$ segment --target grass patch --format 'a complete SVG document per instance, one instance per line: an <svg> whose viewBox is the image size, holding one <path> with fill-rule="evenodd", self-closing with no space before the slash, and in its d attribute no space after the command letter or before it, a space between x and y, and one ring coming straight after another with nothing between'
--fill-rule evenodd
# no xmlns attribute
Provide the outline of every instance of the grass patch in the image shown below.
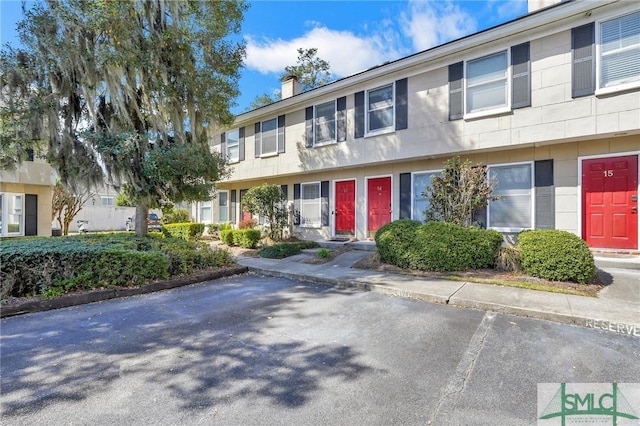
<svg viewBox="0 0 640 426"><path fill-rule="evenodd" d="M474 282L474 283L487 284L502 286L528 289L532 290L563 294L567 294L590 297L597 297L596 294L585 291L575 289L555 287L553 286L543 284L524 281L517 281L468 277L453 276L449 275L450 276L443 276L444 279L455 281Z"/></svg>

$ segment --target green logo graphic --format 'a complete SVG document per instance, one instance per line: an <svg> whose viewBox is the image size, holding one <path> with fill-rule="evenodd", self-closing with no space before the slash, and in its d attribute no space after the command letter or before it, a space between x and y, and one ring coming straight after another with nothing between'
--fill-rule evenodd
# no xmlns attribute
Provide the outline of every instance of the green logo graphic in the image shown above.
<svg viewBox="0 0 640 426"><path fill-rule="evenodd" d="M611 417L612 425L618 425L618 419L621 418L635 420L640 419L633 410L631 405L620 390L617 383L611 383L611 391L583 391L590 388L587 384L571 384L574 392L567 392L567 383L561 383L558 389L547 405L539 419L544 420L555 418L560 418L562 426L565 426L568 417L575 416L583 416L583 418L595 416L607 416ZM576 424L575 417L571 423ZM584 390L579 393L578 390Z"/></svg>

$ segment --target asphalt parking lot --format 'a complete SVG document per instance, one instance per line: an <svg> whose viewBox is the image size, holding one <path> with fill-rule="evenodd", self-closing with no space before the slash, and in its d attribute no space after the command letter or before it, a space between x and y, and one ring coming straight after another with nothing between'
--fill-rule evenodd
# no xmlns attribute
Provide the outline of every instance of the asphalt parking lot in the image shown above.
<svg viewBox="0 0 640 426"><path fill-rule="evenodd" d="M0 398L3 425L102 424L231 424L350 424L421 424L528 425L537 423L537 383L579 382L584 383L637 382L640 375L640 338L579 327L398 298L372 293L249 274L142 296L2 319L0 365L2 391Z"/></svg>

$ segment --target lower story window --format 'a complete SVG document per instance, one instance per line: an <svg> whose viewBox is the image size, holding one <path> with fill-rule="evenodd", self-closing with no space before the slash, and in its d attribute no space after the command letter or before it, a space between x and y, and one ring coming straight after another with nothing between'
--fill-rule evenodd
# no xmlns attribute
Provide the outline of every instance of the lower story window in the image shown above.
<svg viewBox="0 0 640 426"><path fill-rule="evenodd" d="M532 185L533 181L532 174L533 168L531 163L500 166L493 166L489 168L490 179L498 181L493 193L494 196L501 196L499 200L490 202L488 208L488 226L499 230L512 231L533 228L532 218L533 196Z"/></svg>
<svg viewBox="0 0 640 426"><path fill-rule="evenodd" d="M22 235L24 232L24 194L8 193L0 193L0 236Z"/></svg>
<svg viewBox="0 0 640 426"><path fill-rule="evenodd" d="M220 223L229 221L229 209L228 196L228 192L218 192L218 206L219 210L218 215L218 220Z"/></svg>
<svg viewBox="0 0 640 426"><path fill-rule="evenodd" d="M115 201L114 197L110 196L102 196L100 197L101 201L101 205L106 206L113 206Z"/></svg>
<svg viewBox="0 0 640 426"><path fill-rule="evenodd" d="M412 219L423 222L426 222L426 211L429 207L429 202L423 194L428 186L431 186L431 177L438 172L425 172L421 173L413 173L412 200Z"/></svg>
<svg viewBox="0 0 640 426"><path fill-rule="evenodd" d="M207 201L205 202L201 202L200 205L200 222L203 223L211 223L212 219L212 205L211 201Z"/></svg>
<svg viewBox="0 0 640 426"><path fill-rule="evenodd" d="M301 184L300 226L307 227L321 227L321 193L320 182L315 183Z"/></svg>

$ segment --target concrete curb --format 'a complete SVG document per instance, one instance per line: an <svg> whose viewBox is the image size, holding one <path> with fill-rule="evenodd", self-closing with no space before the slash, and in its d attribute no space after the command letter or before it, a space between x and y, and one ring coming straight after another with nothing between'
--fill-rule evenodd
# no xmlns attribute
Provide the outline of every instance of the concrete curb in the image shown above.
<svg viewBox="0 0 640 426"><path fill-rule="evenodd" d="M30 301L8 306L2 306L0 309L0 318L69 307L113 299L145 294L184 286L197 283L245 273L249 270L246 266L239 265L228 268L182 277L152 283L133 288L118 288L92 291L86 293L66 295L56 299L48 300L38 300Z"/></svg>

